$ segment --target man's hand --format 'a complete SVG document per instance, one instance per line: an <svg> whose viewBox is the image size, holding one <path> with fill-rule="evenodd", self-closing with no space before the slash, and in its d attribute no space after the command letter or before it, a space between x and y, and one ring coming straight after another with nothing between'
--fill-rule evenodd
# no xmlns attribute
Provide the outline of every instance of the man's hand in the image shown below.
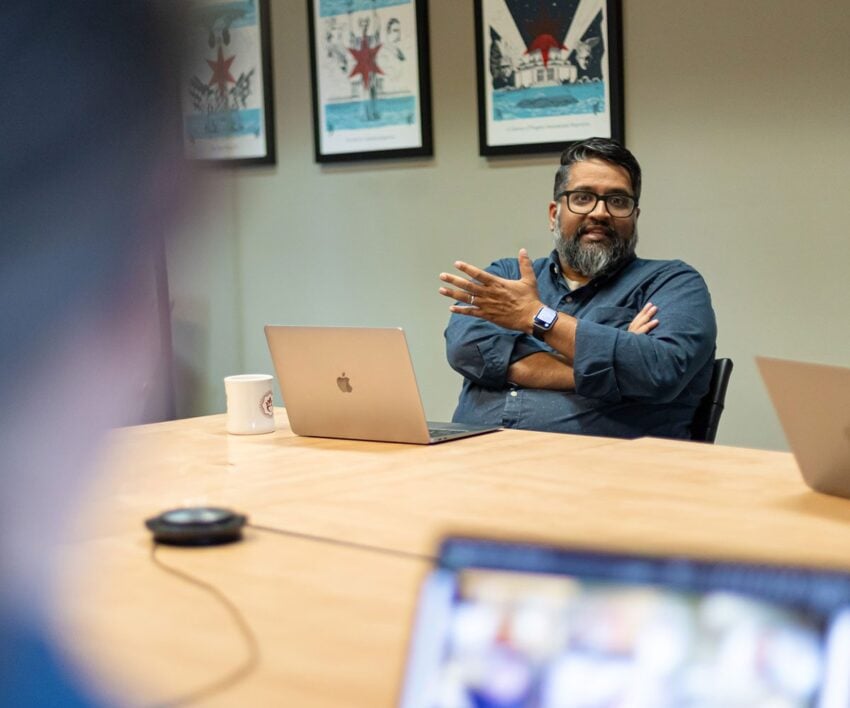
<svg viewBox="0 0 850 708"><path fill-rule="evenodd" d="M651 303L647 303L641 311L637 314L628 327L628 331L637 334L645 334L655 328L659 323L659 319L653 319L659 309Z"/></svg>
<svg viewBox="0 0 850 708"><path fill-rule="evenodd" d="M440 273L440 279L455 288L440 287L440 294L466 305L451 305L450 311L459 314L482 318L508 329L530 333L533 319L541 307L536 278L531 261L525 249L520 249L518 259L520 274L520 280L510 280L496 276L469 264L459 261L454 264L456 268L467 275L469 279L446 273Z"/></svg>

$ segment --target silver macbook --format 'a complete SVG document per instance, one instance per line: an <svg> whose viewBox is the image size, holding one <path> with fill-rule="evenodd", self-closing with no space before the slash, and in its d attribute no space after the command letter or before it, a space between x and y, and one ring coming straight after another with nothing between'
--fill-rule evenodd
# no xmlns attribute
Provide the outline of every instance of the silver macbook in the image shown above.
<svg viewBox="0 0 850 708"><path fill-rule="evenodd" d="M756 361L789 444L801 470L805 482L816 491L850 498L850 368L824 365L761 357L756 357Z"/></svg>
<svg viewBox="0 0 850 708"><path fill-rule="evenodd" d="M494 431L499 428L469 426L451 423L433 423L426 420L404 332L398 328L306 327L266 325L265 332L291 428L297 435L421 444L435 443Z"/></svg>

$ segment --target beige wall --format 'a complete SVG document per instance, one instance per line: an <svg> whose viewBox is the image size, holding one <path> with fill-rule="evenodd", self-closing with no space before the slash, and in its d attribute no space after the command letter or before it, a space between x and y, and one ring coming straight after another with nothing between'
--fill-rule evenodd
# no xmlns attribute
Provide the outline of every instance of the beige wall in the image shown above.
<svg viewBox="0 0 850 708"><path fill-rule="evenodd" d="M676 0L624 0L626 140L644 167L640 255L656 258L680 258L699 268L710 285L719 322L718 354L735 359L734 372L718 443L783 449L786 445L752 361L755 353L850 365L850 293L848 289L850 180L850 17L844 1L733 0L687 3ZM449 417L461 382L445 363L442 335L448 305L437 293L437 274L459 258L483 265L525 247L536 257L551 250L546 211L557 155L488 160L478 156L472 2L432 0L430 13L435 158L321 167L313 161L306 8L302 0L271 0L278 166L222 172L216 203L194 240L173 245L170 260L180 414L193 415L224 410L221 376L240 371L272 371L261 327L266 323L404 326L430 417Z"/></svg>

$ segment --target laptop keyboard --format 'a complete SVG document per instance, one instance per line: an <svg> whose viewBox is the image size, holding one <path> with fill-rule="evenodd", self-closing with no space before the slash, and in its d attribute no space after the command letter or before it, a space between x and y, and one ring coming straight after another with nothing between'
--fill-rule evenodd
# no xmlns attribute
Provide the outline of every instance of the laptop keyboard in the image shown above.
<svg viewBox="0 0 850 708"><path fill-rule="evenodd" d="M432 438L445 437L443 436L453 435L463 431L456 428L452 429L436 428L429 428L429 436Z"/></svg>

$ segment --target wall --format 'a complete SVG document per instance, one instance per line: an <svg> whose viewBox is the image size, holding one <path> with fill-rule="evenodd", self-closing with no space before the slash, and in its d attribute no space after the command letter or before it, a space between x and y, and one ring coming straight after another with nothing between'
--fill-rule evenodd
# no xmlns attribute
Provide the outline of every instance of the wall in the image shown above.
<svg viewBox="0 0 850 708"><path fill-rule="evenodd" d="M626 141L645 167L639 253L647 258L682 258L702 271L711 288L720 328L718 355L733 357L735 366L718 443L782 449L786 445L752 361L756 353L850 365L850 292L845 284L850 256L846 191L850 185L850 86L845 73L850 61L850 16L841 0L824 0L806 5L792 0L716 0L700 4L666 0L624 1ZM184 416L224 410L221 377L232 372L272 370L261 327L266 323L404 326L430 418L450 416L461 381L445 363L442 335L449 303L437 294L438 274L458 258L483 265L526 246L534 257L551 250L546 212L557 156L486 159L478 157L472 3L431 0L430 17L435 157L430 159L320 167L313 160L306 2L272 0L278 166L226 172L219 206L201 239L174 246L171 267L176 349L180 363L178 409Z"/></svg>

